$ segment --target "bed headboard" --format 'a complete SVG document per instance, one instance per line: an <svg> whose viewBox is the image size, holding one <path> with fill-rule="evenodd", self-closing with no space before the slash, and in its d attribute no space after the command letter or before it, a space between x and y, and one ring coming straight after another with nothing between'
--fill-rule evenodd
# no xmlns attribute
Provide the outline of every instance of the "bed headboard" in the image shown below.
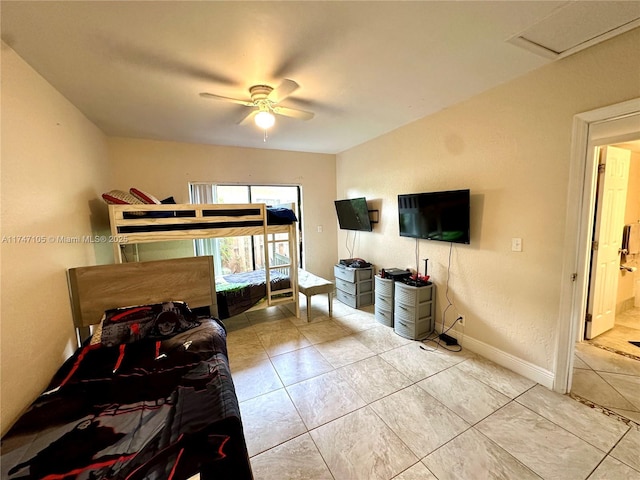
<svg viewBox="0 0 640 480"><path fill-rule="evenodd" d="M74 323L77 328L83 328L99 323L105 310L118 307L148 304L169 301L184 301L192 308L210 306L212 315L217 315L213 260L211 256L202 256L176 259L72 268L68 270L68 278Z"/></svg>

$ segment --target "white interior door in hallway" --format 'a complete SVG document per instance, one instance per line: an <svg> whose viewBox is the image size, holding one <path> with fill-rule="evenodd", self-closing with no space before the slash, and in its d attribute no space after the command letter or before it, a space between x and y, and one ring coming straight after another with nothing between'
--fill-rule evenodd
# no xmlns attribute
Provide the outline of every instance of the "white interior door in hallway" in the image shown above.
<svg viewBox="0 0 640 480"><path fill-rule="evenodd" d="M630 151L610 146L599 148L599 157L595 224L592 246L591 278L586 319L585 338L591 339L612 328L615 321L617 291L620 266L621 246L629 176Z"/></svg>

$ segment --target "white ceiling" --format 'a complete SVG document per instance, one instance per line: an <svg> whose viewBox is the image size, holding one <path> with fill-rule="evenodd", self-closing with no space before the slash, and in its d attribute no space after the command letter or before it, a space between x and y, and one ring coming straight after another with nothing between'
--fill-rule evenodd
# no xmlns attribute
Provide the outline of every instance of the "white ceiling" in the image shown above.
<svg viewBox="0 0 640 480"><path fill-rule="evenodd" d="M210 1L46 1L1 1L2 39L108 135L199 143L329 153L337 153L440 110L606 38L638 25L640 1L415 1L375 2L363 1L278 2ZM257 84L278 85L284 78L296 81L301 87L281 105L316 112L310 122L279 117L266 142L255 125L236 125L246 115L248 107L200 97L200 91L236 98L249 98L248 87ZM516 44L529 44L526 50Z"/></svg>

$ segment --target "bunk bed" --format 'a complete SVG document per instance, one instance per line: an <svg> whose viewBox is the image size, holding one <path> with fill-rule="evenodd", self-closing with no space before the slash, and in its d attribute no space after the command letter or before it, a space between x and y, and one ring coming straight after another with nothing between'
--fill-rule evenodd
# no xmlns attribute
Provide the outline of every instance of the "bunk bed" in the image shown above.
<svg viewBox="0 0 640 480"><path fill-rule="evenodd" d="M201 480L252 480L252 474L236 395L230 371L224 325L207 313L215 302L212 256L72 268L68 272L73 318L82 340L78 349L59 369L45 390L2 438L1 459L2 478L12 479L161 479L186 480L198 475Z"/></svg>
<svg viewBox="0 0 640 480"><path fill-rule="evenodd" d="M267 208L265 204L135 204L131 205L109 205L111 236L116 262L123 262L122 249L124 245L175 240L194 240L198 239L261 235L264 239L264 271L247 282L249 293L239 294L237 290L222 291L217 294L220 309L215 314L221 318L237 314L247 309L254 309L293 303L296 317L300 316L298 292L297 237L295 216L292 210ZM278 243L288 243L288 263L272 264L274 246ZM238 284L243 283L235 278L231 282ZM263 297L264 301L256 302Z"/></svg>

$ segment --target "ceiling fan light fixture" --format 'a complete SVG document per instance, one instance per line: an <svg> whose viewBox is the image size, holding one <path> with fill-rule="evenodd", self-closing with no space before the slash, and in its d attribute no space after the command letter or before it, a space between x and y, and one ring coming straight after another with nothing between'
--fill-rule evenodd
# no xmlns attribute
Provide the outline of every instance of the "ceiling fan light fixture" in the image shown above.
<svg viewBox="0 0 640 480"><path fill-rule="evenodd" d="M263 110L257 113L254 118L256 125L264 130L266 130L274 125L275 121L275 116L271 112Z"/></svg>

